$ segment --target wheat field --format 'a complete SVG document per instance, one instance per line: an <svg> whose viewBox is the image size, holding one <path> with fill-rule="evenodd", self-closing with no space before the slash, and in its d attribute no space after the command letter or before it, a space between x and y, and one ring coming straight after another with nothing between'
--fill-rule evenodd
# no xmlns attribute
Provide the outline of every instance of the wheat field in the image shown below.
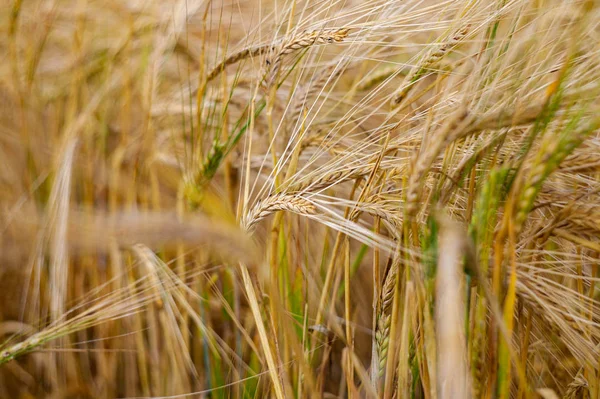
<svg viewBox="0 0 600 399"><path fill-rule="evenodd" d="M0 398L499 398L600 398L600 36L600 2L593 0L6 0L0 4Z"/></svg>

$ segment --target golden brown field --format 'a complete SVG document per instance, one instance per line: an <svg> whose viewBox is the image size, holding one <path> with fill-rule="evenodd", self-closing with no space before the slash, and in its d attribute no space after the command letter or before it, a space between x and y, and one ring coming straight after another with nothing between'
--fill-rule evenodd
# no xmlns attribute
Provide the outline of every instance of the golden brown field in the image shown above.
<svg viewBox="0 0 600 399"><path fill-rule="evenodd" d="M592 0L104 0L7 0L0 4L0 398L459 398L600 398L600 59L600 2Z"/></svg>

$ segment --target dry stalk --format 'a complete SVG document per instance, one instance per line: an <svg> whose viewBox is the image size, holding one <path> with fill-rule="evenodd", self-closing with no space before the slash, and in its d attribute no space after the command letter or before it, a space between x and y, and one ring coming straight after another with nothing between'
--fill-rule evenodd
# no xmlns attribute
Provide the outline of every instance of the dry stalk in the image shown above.
<svg viewBox="0 0 600 399"><path fill-rule="evenodd" d="M439 216L440 229L438 249L439 253L436 277L435 317L436 321L436 336L438 353L437 376L439 395L444 398L470 398L471 389L464 325L464 312L466 300L464 293L462 258L464 254L466 232L462 232L458 225L445 216Z"/></svg>
<svg viewBox="0 0 600 399"><path fill-rule="evenodd" d="M326 188L347 181L367 176L372 172L376 165L376 156L366 162L350 168L344 165L344 169L337 170L329 171L320 176L312 176L294 183L289 183L283 186L287 192L303 192L309 190L314 191ZM378 172L388 171L390 177L399 174L404 173L404 168L400 166L389 168L378 168ZM391 152L397 148L391 146L386 152ZM343 160L336 161L343 165Z"/></svg>
<svg viewBox="0 0 600 399"><path fill-rule="evenodd" d="M534 274L532 275L526 272L518 272L517 295L526 303L539 313L544 321L558 330L562 340L576 358L583 364L587 363L594 364L597 360L595 356L597 352L596 343L600 336L597 330L587 330L588 323L580 318L575 307L579 306L578 302L573 303L563 295L557 296L554 288ZM592 322L597 323L598 319L597 309L593 309L596 313L592 314ZM588 331L594 331L591 336Z"/></svg>
<svg viewBox="0 0 600 399"><path fill-rule="evenodd" d="M315 76L313 80L294 92L294 96L290 108L290 115L285 117L290 119L289 120L287 131L290 131L292 124L296 124L300 120L300 124L302 126L304 117L302 115L308 100L313 97L327 85L327 83L334 81L345 69L346 61L332 63L323 69Z"/></svg>
<svg viewBox="0 0 600 399"><path fill-rule="evenodd" d="M589 233L590 236L596 235L600 230L600 207L596 204L590 203L582 204L584 203L579 203L570 208L564 218L569 222L581 228L585 231Z"/></svg>
<svg viewBox="0 0 600 399"><path fill-rule="evenodd" d="M585 149L591 152L579 152L572 154L565 159L560 166L560 171L574 173L574 172L581 173L592 173L597 172L600 167L600 158L596 149Z"/></svg>

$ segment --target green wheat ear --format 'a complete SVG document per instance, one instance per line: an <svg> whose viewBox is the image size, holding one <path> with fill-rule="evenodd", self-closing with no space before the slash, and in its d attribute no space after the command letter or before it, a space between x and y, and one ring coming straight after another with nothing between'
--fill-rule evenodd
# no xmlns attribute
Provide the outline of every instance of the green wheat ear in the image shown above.
<svg viewBox="0 0 600 399"><path fill-rule="evenodd" d="M515 209L515 218L517 231L521 230L526 219L533 207L535 200L545 181L559 166L564 159L568 156L579 146L583 143L586 138L600 126L600 118L584 121L581 120L581 113L574 116L558 134L548 134L542 144L534 160L517 201Z"/></svg>
<svg viewBox="0 0 600 399"><path fill-rule="evenodd" d="M498 219L497 213L499 207L507 193L507 189L506 184L513 169L509 166L492 169L488 174L486 180L483 184L478 195L471 222L469 226L469 232L479 252L477 256L480 262L478 266L481 268L483 275L487 275L490 245L492 240L495 227L495 223ZM471 271L466 272L471 273Z"/></svg>

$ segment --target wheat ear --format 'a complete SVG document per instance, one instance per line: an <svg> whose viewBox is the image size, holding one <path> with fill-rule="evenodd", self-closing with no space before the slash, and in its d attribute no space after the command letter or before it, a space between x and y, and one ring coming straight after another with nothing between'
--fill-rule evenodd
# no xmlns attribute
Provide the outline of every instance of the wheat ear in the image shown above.
<svg viewBox="0 0 600 399"><path fill-rule="evenodd" d="M276 211L287 211L302 215L312 215L316 213L316 207L307 200L299 196L285 193L281 193L272 195L258 202L247 214L242 224L247 231L251 231L255 226L259 222Z"/></svg>
<svg viewBox="0 0 600 399"><path fill-rule="evenodd" d="M287 41L282 44L280 49L275 56L272 61L268 60L267 62L270 66L270 72L268 72L267 86L271 87L281 67L282 62L285 56L310 47L316 44L326 44L342 42L347 36L350 30L349 28L331 28L327 29L310 31L305 31Z"/></svg>
<svg viewBox="0 0 600 399"><path fill-rule="evenodd" d="M376 324L375 339L377 359L373 367L377 367L377 374L380 378L385 370L387 359L389 344L391 324L391 313L393 302L397 274L400 266L400 258L398 255L392 263L385 278L377 306L377 319Z"/></svg>
<svg viewBox="0 0 600 399"><path fill-rule="evenodd" d="M406 83L392 95L391 106L395 107L399 105L422 75L433 66L439 62L447 53L455 47L466 37L470 30L470 25L467 25L457 30L450 40L442 44L428 53L421 63L405 78Z"/></svg>
<svg viewBox="0 0 600 399"><path fill-rule="evenodd" d="M206 78L207 83L211 81L215 78L228 66L234 64L247 58L254 57L266 53L276 47L272 45L263 45L261 46L254 46L245 48L229 56L212 69L208 74Z"/></svg>

